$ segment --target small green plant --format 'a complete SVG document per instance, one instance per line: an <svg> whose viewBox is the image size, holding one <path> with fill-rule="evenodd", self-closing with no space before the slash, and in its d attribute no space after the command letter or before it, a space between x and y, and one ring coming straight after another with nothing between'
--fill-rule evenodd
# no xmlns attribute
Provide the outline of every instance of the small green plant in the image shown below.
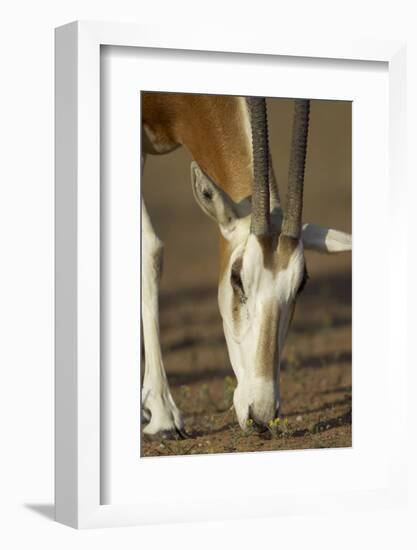
<svg viewBox="0 0 417 550"><path fill-rule="evenodd" d="M286 437L292 435L292 430L289 423L288 418L286 418L282 421L279 417L271 420L268 424L268 428L274 437Z"/></svg>
<svg viewBox="0 0 417 550"><path fill-rule="evenodd" d="M268 424L268 428L273 436L276 437L280 437L282 431L281 428L281 421L279 417L270 420Z"/></svg>
<svg viewBox="0 0 417 550"><path fill-rule="evenodd" d="M253 435L251 434L255 433L255 425L253 419L248 419L246 422L246 428L244 432L244 435L246 436Z"/></svg>
<svg viewBox="0 0 417 550"><path fill-rule="evenodd" d="M287 417L284 419L283 434L287 436L291 436L293 433L293 431L290 425L288 418Z"/></svg>

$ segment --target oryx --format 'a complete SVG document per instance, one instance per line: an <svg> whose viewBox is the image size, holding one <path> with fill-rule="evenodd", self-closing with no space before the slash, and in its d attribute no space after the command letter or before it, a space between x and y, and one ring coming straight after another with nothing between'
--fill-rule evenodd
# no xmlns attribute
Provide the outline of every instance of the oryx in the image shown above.
<svg viewBox="0 0 417 550"><path fill-rule="evenodd" d="M187 148L194 160L191 165L192 188L195 199L203 211L217 223L220 233L220 269L218 299L230 359L237 381L233 402L240 426L244 429L249 419L262 428L279 414L280 399L279 386L280 359L297 298L307 279L304 250L310 248L329 253L351 250L351 235L312 224L302 224L303 186L310 104L309 100L295 100L292 144L286 207L283 211L269 153L266 102L265 98L252 98L183 94L146 94L142 96L142 167L146 154L164 154L181 145ZM163 245L156 235L142 198L142 316L145 357L145 367L142 390L142 403L145 433L172 436L183 433L183 420L170 392L164 368L159 338L158 283L161 272Z"/></svg>

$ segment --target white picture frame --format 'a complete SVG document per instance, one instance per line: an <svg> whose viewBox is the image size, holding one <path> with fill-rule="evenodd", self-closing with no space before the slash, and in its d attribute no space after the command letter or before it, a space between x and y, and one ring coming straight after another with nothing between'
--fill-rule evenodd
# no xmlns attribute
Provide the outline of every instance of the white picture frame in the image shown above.
<svg viewBox="0 0 417 550"><path fill-rule="evenodd" d="M122 24L76 22L56 29L56 475L56 520L77 528L127 525L152 522L229 517L244 517L250 515L248 506L233 495L219 496L219 500L201 504L197 512L187 517L173 495L168 495L163 506L157 509L150 503L146 508L133 503L101 504L100 385L100 49L101 45L211 52L219 52L343 60L387 62L389 75L389 152L390 160L389 189L394 205L405 184L402 167L404 146L405 45L401 42L373 41L352 42L298 41L291 43L267 36L255 36L240 32L212 34L199 28L182 37L173 30ZM395 448L388 450L386 483L383 488L320 495L310 492L287 493L284 501L268 501L258 508L258 515L294 512L303 513L313 506L317 509L394 505L404 500L406 480L403 473L404 452L402 428L406 423L398 421ZM401 332L398 328L396 374L390 377L391 399L400 417L406 415L401 399L405 392L406 369L405 344L401 347ZM387 245L395 257L396 277L405 272L406 222L400 210L393 208L394 229ZM389 301L391 317L405 319L405 296ZM391 276L389 294L392 298L394 280ZM398 235L402 236L403 247L398 246Z"/></svg>

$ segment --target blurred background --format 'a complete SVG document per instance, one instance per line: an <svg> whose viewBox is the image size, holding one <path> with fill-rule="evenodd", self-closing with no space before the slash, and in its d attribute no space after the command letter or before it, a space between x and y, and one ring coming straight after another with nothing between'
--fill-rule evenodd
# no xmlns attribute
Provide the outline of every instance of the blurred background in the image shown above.
<svg viewBox="0 0 417 550"><path fill-rule="evenodd" d="M351 253L327 256L312 252L306 254L310 279L297 304L296 312L287 342L281 375L283 411L297 436L281 438L245 438L239 441L230 407L234 384L234 377L229 363L217 301L218 255L218 231L216 225L203 214L192 196L189 168L191 158L185 149L179 148L174 152L156 157L148 156L144 173L142 190L148 210L157 233L165 245L164 270L160 288L161 338L166 369L175 400L185 414L187 428L195 437L185 442L173 442L168 450L152 442L144 443L141 454L177 454L201 452L222 452L319 446L351 446ZM310 125L304 191L304 220L351 232L351 102L313 100L311 104ZM289 99L267 98L270 148L282 200L285 205L293 110L293 101ZM234 443L230 442L230 433L234 434Z"/></svg>

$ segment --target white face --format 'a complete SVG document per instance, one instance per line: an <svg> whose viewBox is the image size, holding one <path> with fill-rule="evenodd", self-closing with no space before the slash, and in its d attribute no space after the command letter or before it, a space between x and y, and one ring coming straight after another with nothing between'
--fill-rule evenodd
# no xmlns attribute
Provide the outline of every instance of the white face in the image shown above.
<svg viewBox="0 0 417 550"><path fill-rule="evenodd" d="M278 415L280 406L279 385L279 365L286 337L293 314L296 300L306 281L306 270L304 256L304 247L327 253L351 250L351 238L348 234L310 224L304 224L300 240L279 234L281 222L281 211L275 212L273 222L276 234L271 237L258 237L250 232L251 211L249 199L237 204L193 163L192 168L193 193L199 205L205 213L217 222L224 240L222 264L224 268L219 281L218 300L231 363L238 382L234 397L234 405L240 426L245 429L250 418L261 429Z"/></svg>
<svg viewBox="0 0 417 550"><path fill-rule="evenodd" d="M282 351L295 306L296 297L304 285L306 278L306 274L302 242L283 237L265 243L241 228L228 243L230 258L220 281L218 298L230 359L238 382L234 397L234 405L239 423L244 430L250 418L258 427L264 427L279 414L279 368ZM239 220L239 224L247 226L246 220Z"/></svg>

